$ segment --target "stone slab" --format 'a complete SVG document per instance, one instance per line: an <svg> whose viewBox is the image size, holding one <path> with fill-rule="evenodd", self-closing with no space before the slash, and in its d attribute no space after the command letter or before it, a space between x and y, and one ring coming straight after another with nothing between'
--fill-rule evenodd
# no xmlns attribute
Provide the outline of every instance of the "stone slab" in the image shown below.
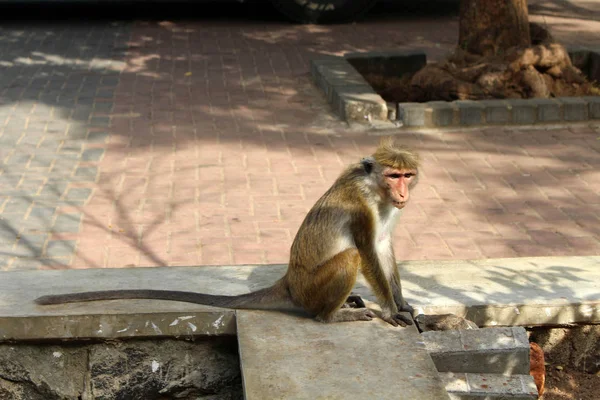
<svg viewBox="0 0 600 400"><path fill-rule="evenodd" d="M508 376L496 374L462 373L457 373L449 372L440 374L445 384L445 387L449 395L452 400L503 400L507 399L516 400L531 400L538 399L537 389L531 375L516 375Z"/></svg>
<svg viewBox="0 0 600 400"><path fill-rule="evenodd" d="M489 373L510 375L515 374L528 374L530 369L529 346L527 334L523 327L492 327L474 330L464 330L430 331L421 333L426 346L439 372Z"/></svg>
<svg viewBox="0 0 600 400"><path fill-rule="evenodd" d="M285 273L286 265L272 265L102 269L0 272L0 339L36 339L90 337L108 337L168 335L235 334L234 311L186 303L148 300L118 300L37 307L32 300L41 295L119 288L146 288L194 291L215 294L240 294L271 285ZM579 257L545 257L442 261L411 261L400 264L405 297L418 313L433 314L451 313L468 318L481 326L521 325L530 326L600 322L600 256ZM375 309L374 298L363 277L359 277L355 290ZM153 322L161 332L154 329ZM196 330L186 323L191 322Z"/></svg>
<svg viewBox="0 0 600 400"><path fill-rule="evenodd" d="M600 256L576 256L572 257L532 257L444 261L413 261L400 264L404 290L409 303L414 305L418 313L431 314L453 313L473 321L480 326L534 326L600 322ZM358 288L356 293L367 293Z"/></svg>
<svg viewBox="0 0 600 400"><path fill-rule="evenodd" d="M140 268L28 271L6 272L0 274L0 340L21 340L54 339L147 337L211 335L235 335L235 311L187 303L149 300L117 300L47 306L37 306L32 300L42 295L95 290L130 288L176 289L214 293L214 287L234 293L248 290L248 285L236 284L237 276L236 271L182 267L178 268ZM256 282L260 285L261 279Z"/></svg>
<svg viewBox="0 0 600 400"><path fill-rule="evenodd" d="M238 336L245 400L256 400L282 398L291 399L383 399L391 398L415 399L449 399L447 393L414 325L406 328L394 328L380 320L368 322L352 322L325 324L309 319L283 314L264 311L238 311L237 316Z"/></svg>

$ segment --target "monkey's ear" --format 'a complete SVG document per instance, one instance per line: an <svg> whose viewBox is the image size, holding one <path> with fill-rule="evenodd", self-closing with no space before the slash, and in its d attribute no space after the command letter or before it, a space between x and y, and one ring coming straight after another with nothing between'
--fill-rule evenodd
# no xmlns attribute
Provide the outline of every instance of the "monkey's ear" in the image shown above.
<svg viewBox="0 0 600 400"><path fill-rule="evenodd" d="M375 161L373 157L366 157L361 160L361 165L362 163L363 167L367 173L368 174L370 174L373 168L374 163Z"/></svg>

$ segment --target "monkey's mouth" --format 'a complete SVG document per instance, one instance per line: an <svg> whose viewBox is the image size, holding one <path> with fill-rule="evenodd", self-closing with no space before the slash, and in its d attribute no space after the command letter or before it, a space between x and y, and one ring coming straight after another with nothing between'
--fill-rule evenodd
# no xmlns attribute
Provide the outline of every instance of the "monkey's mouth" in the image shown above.
<svg viewBox="0 0 600 400"><path fill-rule="evenodd" d="M401 209L405 207L407 203L406 201L400 202L402 201L394 201L393 203L396 208Z"/></svg>

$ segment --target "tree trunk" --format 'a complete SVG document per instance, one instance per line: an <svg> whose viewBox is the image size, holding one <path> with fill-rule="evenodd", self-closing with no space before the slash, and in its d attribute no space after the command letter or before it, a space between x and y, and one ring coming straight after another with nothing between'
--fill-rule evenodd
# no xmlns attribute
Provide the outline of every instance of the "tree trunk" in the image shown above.
<svg viewBox="0 0 600 400"><path fill-rule="evenodd" d="M460 5L459 38L459 47L471 53L484 56L501 55L508 49L515 46L524 47L529 47L531 43L528 18L527 0L461 0Z"/></svg>

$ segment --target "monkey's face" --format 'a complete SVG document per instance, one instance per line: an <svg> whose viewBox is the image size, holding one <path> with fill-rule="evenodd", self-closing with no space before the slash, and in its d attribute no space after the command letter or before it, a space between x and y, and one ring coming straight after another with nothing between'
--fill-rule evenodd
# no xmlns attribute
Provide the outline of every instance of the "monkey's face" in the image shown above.
<svg viewBox="0 0 600 400"><path fill-rule="evenodd" d="M416 184L417 178L417 169L398 169L386 167L383 171L384 186L387 190L388 197L393 206L399 209L404 208L409 199L409 190Z"/></svg>

